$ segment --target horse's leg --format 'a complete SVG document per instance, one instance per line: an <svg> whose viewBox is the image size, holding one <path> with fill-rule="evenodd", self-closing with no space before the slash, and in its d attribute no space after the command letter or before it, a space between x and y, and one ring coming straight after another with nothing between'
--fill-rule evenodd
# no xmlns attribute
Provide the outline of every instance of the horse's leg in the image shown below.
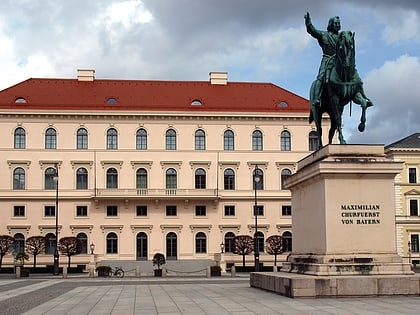
<svg viewBox="0 0 420 315"><path fill-rule="evenodd" d="M339 114L337 118L337 127L339 138L340 144L346 144L346 142L344 138L344 136L342 132L342 115L344 107L345 106L342 106L338 105L339 109L338 110Z"/></svg>
<svg viewBox="0 0 420 315"><path fill-rule="evenodd" d="M361 133L362 132L365 130L366 116L366 110L368 105L366 100L360 92L355 93L354 102L361 105L362 111L359 126L358 124L358 129Z"/></svg>

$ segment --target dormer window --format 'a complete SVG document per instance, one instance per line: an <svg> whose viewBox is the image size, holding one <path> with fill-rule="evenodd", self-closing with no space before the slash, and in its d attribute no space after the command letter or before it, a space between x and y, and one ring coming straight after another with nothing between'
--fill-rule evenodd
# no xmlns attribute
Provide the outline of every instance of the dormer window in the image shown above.
<svg viewBox="0 0 420 315"><path fill-rule="evenodd" d="M27 103L26 99L23 97L18 97L15 99L15 103Z"/></svg>
<svg viewBox="0 0 420 315"><path fill-rule="evenodd" d="M109 104L114 105L112 104L117 104L118 102L119 101L115 98L111 97L107 99L106 103Z"/></svg>
<svg viewBox="0 0 420 315"><path fill-rule="evenodd" d="M194 99L191 103L192 106L201 106L202 104L201 100L197 99Z"/></svg>

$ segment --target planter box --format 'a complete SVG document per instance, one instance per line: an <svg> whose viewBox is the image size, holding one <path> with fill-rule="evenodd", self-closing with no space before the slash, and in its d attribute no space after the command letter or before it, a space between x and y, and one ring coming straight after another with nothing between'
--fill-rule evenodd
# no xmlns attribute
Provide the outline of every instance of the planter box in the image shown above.
<svg viewBox="0 0 420 315"><path fill-rule="evenodd" d="M154 276L157 277L162 277L162 269L155 269L154 272Z"/></svg>

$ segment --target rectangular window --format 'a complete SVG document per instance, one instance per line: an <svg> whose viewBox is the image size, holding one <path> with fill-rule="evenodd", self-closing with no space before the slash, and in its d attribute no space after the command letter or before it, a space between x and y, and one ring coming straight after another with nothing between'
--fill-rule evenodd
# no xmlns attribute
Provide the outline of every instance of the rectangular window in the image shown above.
<svg viewBox="0 0 420 315"><path fill-rule="evenodd" d="M195 210L195 215L198 216L206 216L206 206L204 205L196 205Z"/></svg>
<svg viewBox="0 0 420 315"><path fill-rule="evenodd" d="M410 240L411 252L419 252L419 235L417 234L413 234L410 236Z"/></svg>
<svg viewBox="0 0 420 315"><path fill-rule="evenodd" d="M114 216L118 216L118 207L115 205L109 205L111 206L107 206L106 211L106 215L109 217Z"/></svg>
<svg viewBox="0 0 420 315"><path fill-rule="evenodd" d="M79 217L87 217L87 210L88 210L87 206L76 206L76 216Z"/></svg>
<svg viewBox="0 0 420 315"><path fill-rule="evenodd" d="M137 205L136 208L136 216L147 216L147 206L145 205Z"/></svg>
<svg viewBox="0 0 420 315"><path fill-rule="evenodd" d="M224 215L227 216L235 216L235 206L233 205L225 205L224 208Z"/></svg>
<svg viewBox="0 0 420 315"><path fill-rule="evenodd" d="M55 215L55 206L45 206L44 209L44 216L47 217L54 217Z"/></svg>
<svg viewBox="0 0 420 315"><path fill-rule="evenodd" d="M292 214L292 209L290 205L283 205L282 208L282 216L291 216Z"/></svg>
<svg viewBox="0 0 420 315"><path fill-rule="evenodd" d="M176 216L177 214L177 207L173 205L169 205L167 206L166 207L166 216Z"/></svg>
<svg viewBox="0 0 420 315"><path fill-rule="evenodd" d="M13 216L16 217L24 217L25 215L25 206L14 206L13 209Z"/></svg>
<svg viewBox="0 0 420 315"><path fill-rule="evenodd" d="M264 206L260 205L254 205L254 211L253 215L256 216L254 215L260 216L264 216Z"/></svg>
<svg viewBox="0 0 420 315"><path fill-rule="evenodd" d="M418 200L416 199L411 199L410 201L409 199L410 216L417 216L419 215L418 208Z"/></svg>
<svg viewBox="0 0 420 315"><path fill-rule="evenodd" d="M417 181L416 168L409 168L408 173L409 171L409 183L417 183Z"/></svg>

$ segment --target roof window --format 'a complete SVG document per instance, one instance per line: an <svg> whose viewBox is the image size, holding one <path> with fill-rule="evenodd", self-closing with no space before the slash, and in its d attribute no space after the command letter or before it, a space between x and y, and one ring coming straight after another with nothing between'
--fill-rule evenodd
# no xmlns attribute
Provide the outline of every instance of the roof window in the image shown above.
<svg viewBox="0 0 420 315"><path fill-rule="evenodd" d="M23 97L18 97L15 99L15 103L27 103L26 99Z"/></svg>
<svg viewBox="0 0 420 315"><path fill-rule="evenodd" d="M281 101L278 103L278 107L283 108L284 108L288 107L288 103L285 101Z"/></svg>
<svg viewBox="0 0 420 315"><path fill-rule="evenodd" d="M107 99L106 103L109 104L117 104L118 102L116 98L111 97Z"/></svg>
<svg viewBox="0 0 420 315"><path fill-rule="evenodd" d="M198 99L194 99L191 103L192 106L200 106L202 105L202 101Z"/></svg>

